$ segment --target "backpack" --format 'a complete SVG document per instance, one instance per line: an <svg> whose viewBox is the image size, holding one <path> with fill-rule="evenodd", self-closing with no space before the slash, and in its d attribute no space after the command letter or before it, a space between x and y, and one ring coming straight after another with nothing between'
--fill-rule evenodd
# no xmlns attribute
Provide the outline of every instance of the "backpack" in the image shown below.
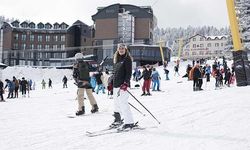
<svg viewBox="0 0 250 150"><path fill-rule="evenodd" d="M89 68L87 63L83 61L82 61L78 63L78 69L79 73L78 71L79 75L78 73L78 79L80 80L89 81L90 76L89 75Z"/></svg>

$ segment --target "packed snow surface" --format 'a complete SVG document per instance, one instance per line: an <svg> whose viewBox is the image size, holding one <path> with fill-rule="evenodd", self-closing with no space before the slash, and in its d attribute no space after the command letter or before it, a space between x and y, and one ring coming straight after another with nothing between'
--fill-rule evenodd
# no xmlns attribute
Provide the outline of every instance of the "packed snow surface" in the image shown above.
<svg viewBox="0 0 250 150"><path fill-rule="evenodd" d="M152 116L130 96L129 102L147 115L145 117L132 108L134 120L142 127L146 127L146 130L140 130L121 133L110 134L94 137L86 137L86 131L93 131L103 129L110 125L113 121L113 99L109 99L107 94L94 94L100 108L98 113L94 114L89 113L91 108L88 100L85 99L86 115L74 118L68 118L68 116L74 115L77 109L76 93L77 89L72 80L69 81L68 88L62 88L62 79L65 74L70 79L72 79L72 70L40 69L35 69L28 67L9 67L2 71L2 81L7 78L12 79L12 77L31 79L36 83L35 90L30 91L30 97L22 97L19 92L19 98L13 99L6 99L7 95L7 91L4 95L6 102L0 102L0 150L7 150L84 150L157 150L250 150L250 86L242 87L238 87L234 85L215 90L215 79L211 77L211 82L207 82L203 79L203 91L193 91L192 86L193 82L181 77L185 72L187 62L181 62L180 72L181 76L174 76L173 62L168 66L170 73L170 80L166 82L164 72L162 67L156 67L161 76L161 87L162 92L152 92L152 96L140 96L142 92L140 88L135 88L134 84L142 84L143 80L138 83L133 82L130 91L142 104L146 106L161 123L160 125ZM52 89L41 89L41 82L43 78L47 83L49 78L53 80Z"/></svg>

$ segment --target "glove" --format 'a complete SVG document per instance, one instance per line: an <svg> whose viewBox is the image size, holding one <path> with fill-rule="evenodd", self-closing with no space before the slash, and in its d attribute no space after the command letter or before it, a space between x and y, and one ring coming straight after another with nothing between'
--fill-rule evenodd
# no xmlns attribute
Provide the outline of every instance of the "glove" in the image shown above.
<svg viewBox="0 0 250 150"><path fill-rule="evenodd" d="M126 91L127 91L128 85L128 84L124 82L120 87L121 90Z"/></svg>

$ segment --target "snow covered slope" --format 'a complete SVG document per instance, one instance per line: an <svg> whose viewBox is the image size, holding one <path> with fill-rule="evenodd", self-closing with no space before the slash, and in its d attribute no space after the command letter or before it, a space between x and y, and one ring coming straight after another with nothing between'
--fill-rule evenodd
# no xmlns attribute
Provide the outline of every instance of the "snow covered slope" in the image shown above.
<svg viewBox="0 0 250 150"><path fill-rule="evenodd" d="M214 90L215 78L207 84L204 79L203 91L197 92L192 92L192 81L179 77L173 75L173 64L169 64L170 76L170 81L165 81L162 67L157 68L162 77L161 86L162 92L152 92L152 96L141 97L141 89L129 89L155 116L162 124L158 124L131 96L129 101L147 115L143 116L132 108L134 119L139 122L139 125L147 128L146 130L112 134L95 137L88 137L85 135L86 131L92 131L102 129L108 126L113 120L113 100L108 98L103 94L95 95L100 108L100 112L96 114L91 114L89 101L85 99L86 111L86 115L75 118L69 118L66 116L74 114L77 108L76 93L76 87L71 79L67 89L63 89L61 81L64 74L70 77L72 71L68 70L40 70L35 71L28 68L14 68L3 71L3 76L12 78L13 75L20 77L24 76L35 80L39 82L44 78L52 78L55 82L52 89L47 89L43 90L38 86L35 90L30 92L30 98L7 99L7 102L0 103L0 150L67 150L113 150L158 150L156 149L167 150L250 150L250 93L250 86L244 87L224 87L219 90ZM180 74L184 75L187 63L181 63ZM13 74L21 71L23 75Z"/></svg>

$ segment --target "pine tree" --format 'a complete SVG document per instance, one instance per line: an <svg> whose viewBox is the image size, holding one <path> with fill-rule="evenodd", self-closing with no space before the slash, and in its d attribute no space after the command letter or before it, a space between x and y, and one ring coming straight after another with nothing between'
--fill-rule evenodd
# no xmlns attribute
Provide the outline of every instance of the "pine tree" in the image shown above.
<svg viewBox="0 0 250 150"><path fill-rule="evenodd" d="M244 50L245 49L250 50L250 0L235 0L235 7L237 15L240 28L241 36Z"/></svg>

